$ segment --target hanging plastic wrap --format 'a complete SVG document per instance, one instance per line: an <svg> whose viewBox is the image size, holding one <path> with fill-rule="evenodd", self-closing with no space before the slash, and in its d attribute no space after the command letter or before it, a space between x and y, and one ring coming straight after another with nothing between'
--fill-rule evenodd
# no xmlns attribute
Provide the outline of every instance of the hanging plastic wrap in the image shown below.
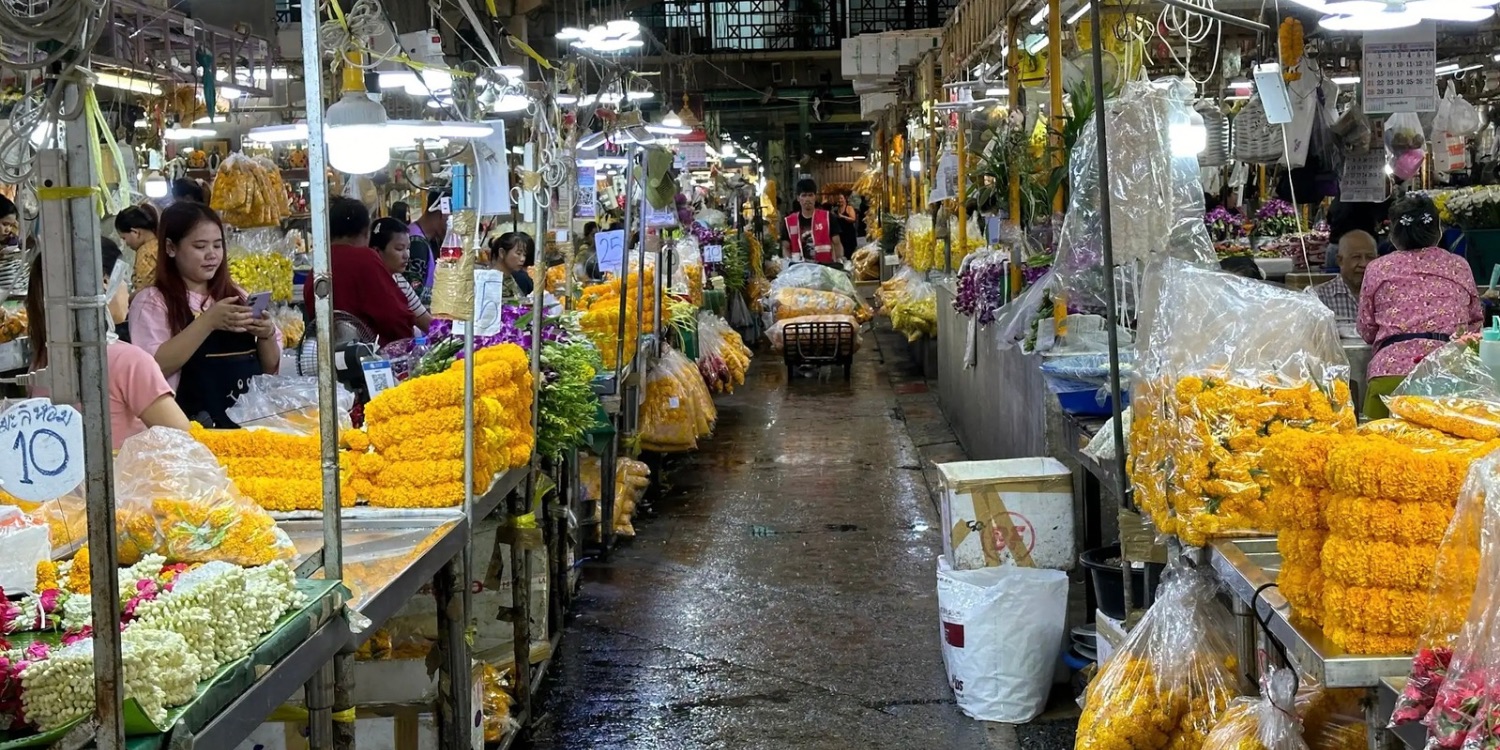
<svg viewBox="0 0 1500 750"><path fill-rule="evenodd" d="M122 564L132 564L148 553L162 554L171 562L199 562L222 561L246 567L295 558L295 547L266 511L241 492L212 453L187 432L155 426L125 441L115 461L119 558Z"/></svg>
<svg viewBox="0 0 1500 750"><path fill-rule="evenodd" d="M1199 748L1234 698L1239 695L1237 659L1212 620L1216 586L1204 573L1190 568L1172 568L1164 577L1155 602L1119 649L1103 666L1085 691L1074 750Z"/></svg>
<svg viewBox="0 0 1500 750"><path fill-rule="evenodd" d="M697 239L690 234L677 240L674 244L677 262L673 270L672 287L679 290L686 289L689 300L696 306L703 306L704 264Z"/></svg>
<svg viewBox="0 0 1500 750"><path fill-rule="evenodd" d="M234 283L247 293L270 292L275 302L292 302L294 268L292 258L293 244L277 227L264 228L232 232L228 244L229 272Z"/></svg>
<svg viewBox="0 0 1500 750"><path fill-rule="evenodd" d="M1172 122L1187 120L1192 92L1174 78L1155 84L1142 80L1127 82L1118 97L1107 104L1109 188L1113 261L1122 268L1167 256L1211 265L1216 256L1202 219L1205 210L1196 156L1173 157L1171 142ZM1103 265L1103 224L1099 206L1098 136L1092 117L1080 133L1069 162L1070 206L1064 217L1054 267L1070 307L1103 310L1106 300L1107 271Z"/></svg>
<svg viewBox="0 0 1500 750"><path fill-rule="evenodd" d="M878 246L874 244L867 244L854 252L852 259L855 278L860 281L873 281L879 279L882 261L882 257Z"/></svg>
<svg viewBox="0 0 1500 750"><path fill-rule="evenodd" d="M896 253L903 263L915 271L926 272L934 266L935 259L938 255L936 236L931 217L925 214L912 214L907 219L902 240L897 244Z"/></svg>
<svg viewBox="0 0 1500 750"><path fill-rule="evenodd" d="M1354 428L1355 421L1348 381L1348 367L1332 314L1316 297L1201 267L1169 258L1147 273L1135 359L1137 375L1131 387L1132 423L1128 465L1137 503L1160 530L1196 547L1212 537L1270 531L1274 529L1264 498L1272 480L1258 466L1266 437L1288 430L1331 433Z"/></svg>

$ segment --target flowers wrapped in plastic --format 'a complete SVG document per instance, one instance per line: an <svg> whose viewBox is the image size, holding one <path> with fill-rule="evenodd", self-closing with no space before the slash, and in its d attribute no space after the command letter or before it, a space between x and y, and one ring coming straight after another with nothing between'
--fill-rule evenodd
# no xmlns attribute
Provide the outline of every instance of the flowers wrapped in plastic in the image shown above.
<svg viewBox="0 0 1500 750"><path fill-rule="evenodd" d="M628 537L635 536L632 520L635 509L650 483L650 470L647 465L637 460L622 457L617 459L615 471L615 496L611 524L616 534ZM596 501L602 499L602 477L600 459L589 454L580 457L580 475L586 498ZM602 504L596 504L594 520L598 521L602 512ZM602 526L596 525L596 538Z"/></svg>
<svg viewBox="0 0 1500 750"><path fill-rule="evenodd" d="M743 342L742 337L722 318L708 311L700 311L697 316L698 344L699 352L697 364L705 382L713 392L733 392L734 388L744 383L752 352Z"/></svg>
<svg viewBox="0 0 1500 750"><path fill-rule="evenodd" d="M820 291L796 287L787 287L772 292L772 308L777 321L816 315L846 315L868 320L869 310L853 298L841 293Z"/></svg>
<svg viewBox="0 0 1500 750"><path fill-rule="evenodd" d="M879 279L882 259L878 245L871 243L856 250L851 257L855 279L861 281L871 281Z"/></svg>
<svg viewBox="0 0 1500 750"><path fill-rule="evenodd" d="M1240 695L1237 658L1210 619L1216 585L1202 572L1188 568L1172 568L1163 579L1155 602L1118 651L1102 666L1085 693L1074 750L1158 750L1201 747L1235 696Z"/></svg>
<svg viewBox="0 0 1500 750"><path fill-rule="evenodd" d="M1429 728L1429 748L1492 747L1499 745L1494 719L1500 718L1495 674L1500 665L1500 616L1494 604L1500 592L1500 535L1500 509L1493 500L1500 487L1500 454L1492 453L1472 463L1460 499L1437 553L1432 582L1418 617L1423 629L1412 671L1391 715L1392 726L1420 720Z"/></svg>
<svg viewBox="0 0 1500 750"><path fill-rule="evenodd" d="M861 343L859 331L861 323L850 315L814 315L778 321L767 330L766 334L771 344L773 351L780 352L784 350L784 331L787 326L811 323L838 323L847 324L853 332L851 353L859 350ZM837 342L832 340L828 341L804 341L804 345L809 345L824 350L832 350ZM804 339L809 336L804 333Z"/></svg>
<svg viewBox="0 0 1500 750"><path fill-rule="evenodd" d="M1290 430L1332 434L1354 427L1355 419L1348 382L1348 368L1331 313L1316 298L1175 260L1164 261L1144 289L1135 378L1131 395L1133 421L1129 451L1131 477L1138 503L1161 532L1179 536L1186 544L1199 545L1216 536L1274 530L1274 524L1265 501L1273 479L1259 467L1266 438Z"/></svg>
<svg viewBox="0 0 1500 750"><path fill-rule="evenodd" d="M941 255L938 247L931 217L926 214L913 214L907 218L902 242L897 247L897 254L906 265L917 272L925 272L933 268L936 259Z"/></svg>
<svg viewBox="0 0 1500 750"><path fill-rule="evenodd" d="M1474 348L1464 341L1455 341L1429 354L1385 400L1392 414L1414 424L1439 430L1455 436L1480 440L1494 440L1500 437L1500 386L1480 361Z"/></svg>
<svg viewBox="0 0 1500 750"><path fill-rule="evenodd" d="M274 226L289 214L286 195L279 176L279 171L272 163L269 169L266 162L235 152L224 159L217 169L210 194L211 207L220 214L225 223L241 229Z"/></svg>
<svg viewBox="0 0 1500 750"><path fill-rule="evenodd" d="M119 560L128 565L153 552L165 556L169 562L199 562L222 561L244 566L256 566L295 557L295 547L266 511L242 494L212 453L188 433L156 426L126 440L115 461Z"/></svg>
<svg viewBox="0 0 1500 750"><path fill-rule="evenodd" d="M276 227L265 227L236 233L227 251L230 275L235 284L247 293L270 292L275 302L292 302L294 268L292 259L293 245Z"/></svg>
<svg viewBox="0 0 1500 750"><path fill-rule="evenodd" d="M1314 684L1299 682L1291 668L1272 668L1263 679L1261 695L1257 697L1236 699L1203 743L1202 750L1362 750L1367 742L1363 713L1360 707L1361 693L1355 690L1325 690Z"/></svg>
<svg viewBox="0 0 1500 750"><path fill-rule="evenodd" d="M696 449L698 438L709 435L717 415L711 396L696 365L674 349L664 348L665 352L645 379L645 391L640 413L640 435L642 448L660 452L678 452Z"/></svg>
<svg viewBox="0 0 1500 750"><path fill-rule="evenodd" d="M859 295L848 273L822 265L811 263L800 263L791 265L779 274L771 283L772 292L788 288L799 288L819 291L840 293L857 300Z"/></svg>

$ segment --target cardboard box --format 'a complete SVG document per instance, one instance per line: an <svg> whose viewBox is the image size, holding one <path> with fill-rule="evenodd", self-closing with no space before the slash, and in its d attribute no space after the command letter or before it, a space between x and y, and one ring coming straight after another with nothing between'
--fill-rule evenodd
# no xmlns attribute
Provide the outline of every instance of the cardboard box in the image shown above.
<svg viewBox="0 0 1500 750"><path fill-rule="evenodd" d="M1071 471L1058 460L1048 457L936 464L944 490L941 504L944 554L955 569L970 569L1000 565L1013 565L1071 570L1077 557Z"/></svg>

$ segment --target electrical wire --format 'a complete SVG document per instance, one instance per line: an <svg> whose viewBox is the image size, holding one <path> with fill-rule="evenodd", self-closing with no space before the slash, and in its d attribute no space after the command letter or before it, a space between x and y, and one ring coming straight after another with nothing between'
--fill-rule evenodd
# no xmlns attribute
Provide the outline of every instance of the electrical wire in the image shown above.
<svg viewBox="0 0 1500 750"><path fill-rule="evenodd" d="M25 92L14 108L8 124L0 134L0 181L18 185L28 183L35 171L36 155L40 146L56 138L59 122L77 120L84 115L86 98L81 90L93 84L92 75L78 64L97 44L106 28L107 0L55 0L38 8L34 4L0 3L0 39L8 40L1 46L8 66L23 71L48 71L40 81L26 75ZM51 50L45 54L37 54L44 47Z"/></svg>

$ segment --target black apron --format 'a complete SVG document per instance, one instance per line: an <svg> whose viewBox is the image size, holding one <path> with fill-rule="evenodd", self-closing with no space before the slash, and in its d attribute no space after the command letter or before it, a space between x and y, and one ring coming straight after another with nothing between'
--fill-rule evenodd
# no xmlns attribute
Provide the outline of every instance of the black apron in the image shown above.
<svg viewBox="0 0 1500 750"><path fill-rule="evenodd" d="M253 334L214 330L181 369L176 400L188 418L211 428L238 428L227 416L226 411L248 387L250 379L263 373L256 340Z"/></svg>

